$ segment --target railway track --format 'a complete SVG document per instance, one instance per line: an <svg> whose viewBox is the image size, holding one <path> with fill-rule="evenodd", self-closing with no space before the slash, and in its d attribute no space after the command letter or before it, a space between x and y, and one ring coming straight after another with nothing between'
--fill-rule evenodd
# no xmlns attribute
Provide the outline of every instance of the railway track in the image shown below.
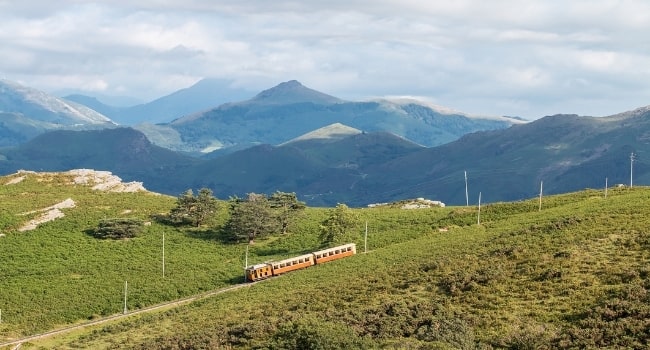
<svg viewBox="0 0 650 350"><path fill-rule="evenodd" d="M76 325L69 326L42 333L33 335L10 341L0 343L0 349L13 346L11 349L19 349L23 343L28 342L66 333L77 330L110 322L115 321L136 315L143 314L159 310L164 308L175 307L212 296L249 286L261 282L252 282L239 284L184 298L147 307L122 314L118 314L106 317Z"/></svg>

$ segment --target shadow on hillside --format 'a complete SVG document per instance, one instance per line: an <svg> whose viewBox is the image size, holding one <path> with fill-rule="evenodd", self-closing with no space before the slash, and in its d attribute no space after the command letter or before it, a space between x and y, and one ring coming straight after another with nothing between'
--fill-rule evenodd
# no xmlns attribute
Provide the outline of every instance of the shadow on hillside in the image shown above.
<svg viewBox="0 0 650 350"><path fill-rule="evenodd" d="M239 276L233 277L227 280L227 283L231 285L241 284L242 283L246 282L243 272L241 276Z"/></svg>
<svg viewBox="0 0 650 350"><path fill-rule="evenodd" d="M290 253L292 252L288 249L284 248L265 247L263 248L254 248L254 253L258 256L264 256L281 255Z"/></svg>
<svg viewBox="0 0 650 350"><path fill-rule="evenodd" d="M208 241L213 241L218 242L224 244L235 244L238 242L232 238L232 235L229 235L225 230L212 228L214 229L200 229L184 230L184 234L189 237L194 238L200 239Z"/></svg>

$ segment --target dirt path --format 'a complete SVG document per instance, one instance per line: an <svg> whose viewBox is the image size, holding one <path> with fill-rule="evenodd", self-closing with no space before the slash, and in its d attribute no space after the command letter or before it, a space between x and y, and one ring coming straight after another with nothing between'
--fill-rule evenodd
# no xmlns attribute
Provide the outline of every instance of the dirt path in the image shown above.
<svg viewBox="0 0 650 350"><path fill-rule="evenodd" d="M62 328L22 338L7 342L0 343L0 348L11 346L16 346L11 349L17 349L24 343L46 338L51 336L58 335L89 327L100 325L108 322L120 320L132 316L140 314L150 313L161 309L183 305L191 302L245 287L247 287L262 281L240 284L189 297L148 307L123 314L117 314L77 325Z"/></svg>

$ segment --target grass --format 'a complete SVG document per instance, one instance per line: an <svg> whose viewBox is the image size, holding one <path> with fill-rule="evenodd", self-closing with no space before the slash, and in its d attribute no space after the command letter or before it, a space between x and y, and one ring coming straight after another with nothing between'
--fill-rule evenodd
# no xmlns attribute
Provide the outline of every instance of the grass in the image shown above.
<svg viewBox="0 0 650 350"><path fill-rule="evenodd" d="M426 349L465 348L641 348L650 338L650 300L646 289L650 288L650 235L650 207L647 203L650 188L612 189L605 200L602 191L589 190L544 198L541 212L536 199L513 203L495 203L481 207L481 225L476 225L477 207L458 207L412 210L389 208L355 209L360 219L357 240L358 256L294 272L247 288L203 299L177 308L136 317L77 333L56 343L36 342L30 347L171 349L178 348L296 348L298 344L320 344L329 348L403 348ZM19 204L10 200L39 190L41 186L27 181L0 194L0 200L15 206L0 217L8 235L0 240L0 252L7 257L0 270L1 338L22 335L121 311L123 280L129 280L129 307L133 309L241 281L245 245L222 244L216 231L178 230L153 223L141 237L126 241L99 241L82 232L105 214L118 215L125 207L144 218L172 207L174 198L128 194L99 194L79 187L73 191L63 185L57 198L55 185L46 191L51 198ZM255 242L249 252L250 264L295 255L318 248L318 223L327 216L327 208L309 208L289 234ZM11 231L20 222L11 214L49 205L65 195L84 205L85 210L65 209L66 217L24 234ZM161 232L166 232L167 274L163 280L160 267ZM363 254L363 235L367 221L369 254Z"/></svg>

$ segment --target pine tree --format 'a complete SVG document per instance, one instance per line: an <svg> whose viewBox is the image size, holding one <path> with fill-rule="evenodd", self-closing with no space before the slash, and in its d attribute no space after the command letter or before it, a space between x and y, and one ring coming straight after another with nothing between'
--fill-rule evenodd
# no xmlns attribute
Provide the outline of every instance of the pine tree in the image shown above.
<svg viewBox="0 0 650 350"><path fill-rule="evenodd" d="M231 198L230 203L230 217L226 227L234 239L238 240L246 238L251 245L256 238L268 235L277 231L278 225L267 197L263 194L249 193L246 200L238 198Z"/></svg>
<svg viewBox="0 0 650 350"><path fill-rule="evenodd" d="M217 212L218 208L218 201L213 195L213 193L210 189L202 188L197 196L194 195L193 190L189 189L178 197L176 206L170 212L169 217L171 222L177 224L188 224L198 227L206 223L209 218Z"/></svg>
<svg viewBox="0 0 650 350"><path fill-rule="evenodd" d="M301 211L303 211L306 207L305 203L298 200L295 193L288 193L277 191L269 197L270 206L274 209L276 217L280 226L281 233L286 234L290 225L295 221Z"/></svg>

